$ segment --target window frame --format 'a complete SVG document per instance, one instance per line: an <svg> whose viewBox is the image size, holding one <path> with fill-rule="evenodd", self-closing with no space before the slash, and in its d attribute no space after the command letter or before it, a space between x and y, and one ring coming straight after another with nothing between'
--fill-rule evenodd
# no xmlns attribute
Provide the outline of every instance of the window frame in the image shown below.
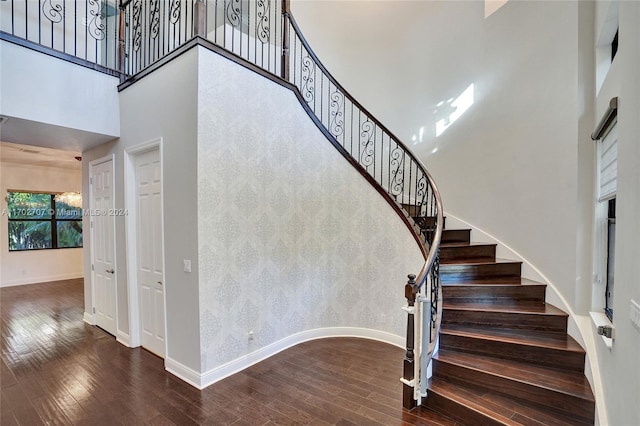
<svg viewBox="0 0 640 426"><path fill-rule="evenodd" d="M616 197L607 200L607 210L606 249L606 268L604 280L605 284L604 313L612 323L613 321L613 294L615 285L615 265L616 211Z"/></svg>
<svg viewBox="0 0 640 426"><path fill-rule="evenodd" d="M613 321L613 302L615 263L615 204L617 196L617 154L618 132L617 126L618 98L614 96L610 101L608 108L591 136L596 148L595 175L595 182L594 251L594 286L600 287L597 292L593 293L593 309L601 309L611 325ZM606 163L602 163L606 158Z"/></svg>
<svg viewBox="0 0 640 426"><path fill-rule="evenodd" d="M9 237L11 222L28 222L51 223L51 247L12 249L10 245L10 241L8 238L8 249L9 253L16 252L24 252L46 250L73 249L83 248L84 244L84 237L81 245L76 246L58 247L58 222L80 222L81 226L83 222L82 211L79 218L58 218L58 210L56 207L56 196L64 194L65 192L34 191L30 190L17 190L9 189L7 192L7 232ZM12 193L21 193L43 195L48 195L50 200L50 204L51 217L47 218L11 218L11 209L8 203L8 196ZM82 228L82 236L84 230Z"/></svg>

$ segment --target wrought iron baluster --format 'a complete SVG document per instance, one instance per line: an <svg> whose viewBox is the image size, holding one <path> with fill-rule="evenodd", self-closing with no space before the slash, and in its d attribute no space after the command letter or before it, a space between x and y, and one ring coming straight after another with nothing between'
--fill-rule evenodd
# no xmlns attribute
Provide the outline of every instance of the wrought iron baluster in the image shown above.
<svg viewBox="0 0 640 426"><path fill-rule="evenodd" d="M375 124L369 120L369 116L365 116L365 120L362 124L360 130L360 143L362 150L360 157L360 163L368 170L369 166L374 165L374 159L375 151L373 148L372 144L375 134Z"/></svg>
<svg viewBox="0 0 640 426"><path fill-rule="evenodd" d="M41 44L41 32L42 30L41 15L42 14L38 13L38 43ZM38 0L38 10L41 10L42 5L41 4L41 0Z"/></svg>
<svg viewBox="0 0 640 426"><path fill-rule="evenodd" d="M319 98L320 102L320 109L319 107L320 113L320 122L324 125L323 119L323 115L324 109L323 111L324 87L324 75L321 71L320 82L320 94Z"/></svg>
<svg viewBox="0 0 640 426"><path fill-rule="evenodd" d="M66 23L67 19L66 8L66 2L63 2L63 18L62 24L63 22L62 38L63 48L62 46L62 51L66 53Z"/></svg>
<svg viewBox="0 0 640 426"><path fill-rule="evenodd" d="M309 61L313 66L313 94L314 92L313 108L314 114L316 110L316 108L317 100L315 95L317 92L317 84L316 70L315 63L309 54Z"/></svg>
<svg viewBox="0 0 640 426"><path fill-rule="evenodd" d="M308 54L302 58L301 56L301 81L303 85L302 89L302 93L303 97L307 103L311 106L313 111L315 111L315 90L316 86L315 77L315 64L312 58ZM301 53L302 55L302 48Z"/></svg>
<svg viewBox="0 0 640 426"><path fill-rule="evenodd" d="M297 77L296 68L297 70L297 54L296 56L297 48L297 38L294 34L293 40L294 44L294 48L293 55L289 51L289 61L293 56L293 84L297 87L299 88L299 84L296 77Z"/></svg>
<svg viewBox="0 0 640 426"><path fill-rule="evenodd" d="M330 110L329 114L331 118L329 128L330 132L336 139L344 133L344 120L343 116L344 102L344 96L336 87L335 90L330 96Z"/></svg>
<svg viewBox="0 0 640 426"><path fill-rule="evenodd" d="M220 0L215 0L214 15L214 43L218 45L218 30L217 32L218 24L218 1ZM224 23L222 27L222 28L224 32Z"/></svg>
<svg viewBox="0 0 640 426"><path fill-rule="evenodd" d="M351 118L350 125L351 123L350 130L350 150L349 152L352 156L353 154L353 134L354 114L354 105L352 101L351 106Z"/></svg>

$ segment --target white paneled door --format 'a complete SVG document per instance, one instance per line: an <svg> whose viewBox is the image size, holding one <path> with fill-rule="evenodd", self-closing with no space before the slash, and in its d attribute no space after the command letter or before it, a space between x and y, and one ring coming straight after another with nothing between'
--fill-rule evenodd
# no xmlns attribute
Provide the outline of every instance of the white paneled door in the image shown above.
<svg viewBox="0 0 640 426"><path fill-rule="evenodd" d="M113 212L114 199L113 176L113 160L108 160L91 166L90 177L90 188L91 192L90 207L92 258L92 274L94 297L94 311L96 325L114 335L116 334L116 295L115 244L115 224Z"/></svg>
<svg viewBox="0 0 640 426"><path fill-rule="evenodd" d="M161 357L165 357L165 320L162 223L162 181L159 149L136 155L135 163L136 173L137 248L138 281L140 300L141 345Z"/></svg>

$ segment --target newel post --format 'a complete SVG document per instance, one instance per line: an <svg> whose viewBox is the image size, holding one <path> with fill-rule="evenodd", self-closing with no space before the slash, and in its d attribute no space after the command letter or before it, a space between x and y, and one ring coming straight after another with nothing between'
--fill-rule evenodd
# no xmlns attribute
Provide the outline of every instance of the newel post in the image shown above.
<svg viewBox="0 0 640 426"><path fill-rule="evenodd" d="M410 274L408 277L408 281L405 287L405 296L407 300L407 305L404 309L408 312L407 321L406 344L406 351L403 363L403 376L401 380L403 384L403 407L410 410L416 407L416 401L414 397L415 378L414 373L414 317L416 296L417 292L416 275Z"/></svg>
<svg viewBox="0 0 640 426"><path fill-rule="evenodd" d="M193 19L193 37L199 36L205 38L206 38L206 5L204 0L194 0Z"/></svg>
<svg viewBox="0 0 640 426"><path fill-rule="evenodd" d="M283 29L282 51L281 66L281 76L284 80L289 81L289 64L290 34L290 21L289 17L290 11L290 5L289 0L282 0Z"/></svg>

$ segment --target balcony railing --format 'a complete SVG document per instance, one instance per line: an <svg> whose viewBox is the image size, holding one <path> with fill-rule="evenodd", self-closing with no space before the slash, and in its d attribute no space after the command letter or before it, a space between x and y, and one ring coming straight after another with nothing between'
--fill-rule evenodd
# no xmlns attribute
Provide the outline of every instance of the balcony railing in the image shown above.
<svg viewBox="0 0 640 426"><path fill-rule="evenodd" d="M0 31L14 40L25 42L50 49L54 53L62 54L117 71L118 21L119 13L116 0L5 0L0 2Z"/></svg>

